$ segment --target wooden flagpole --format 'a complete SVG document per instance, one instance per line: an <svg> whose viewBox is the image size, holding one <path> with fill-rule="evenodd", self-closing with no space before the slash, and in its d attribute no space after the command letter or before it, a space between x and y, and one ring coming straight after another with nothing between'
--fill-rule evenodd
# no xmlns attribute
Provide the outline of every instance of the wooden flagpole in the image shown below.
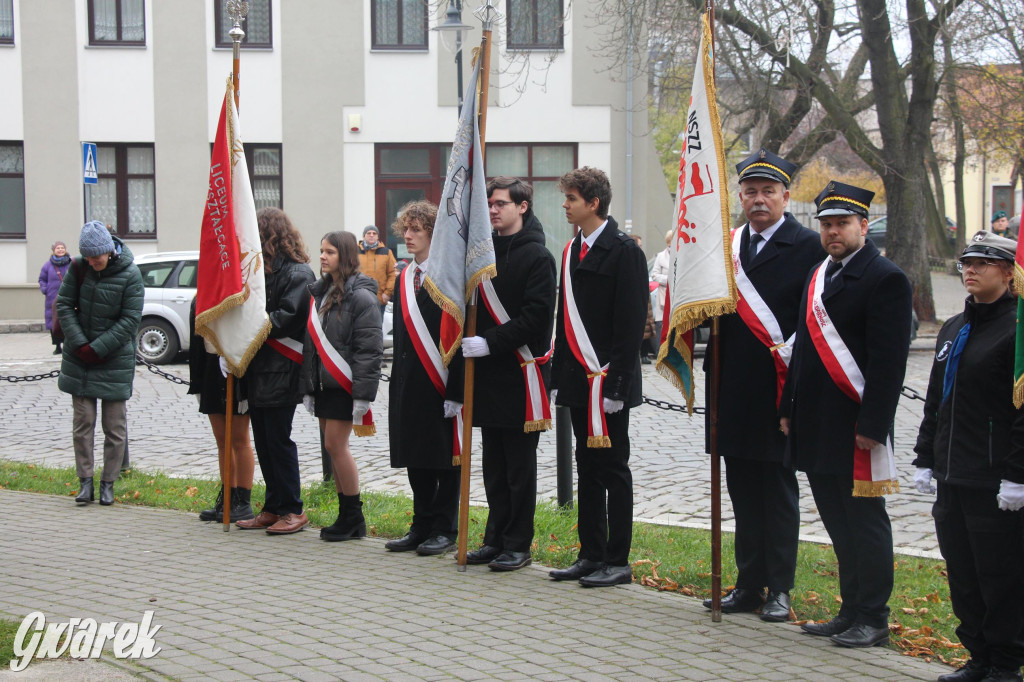
<svg viewBox="0 0 1024 682"><path fill-rule="evenodd" d="M232 423L234 403L234 375L230 371L226 378L226 403L225 407L224 462L222 469L223 506L223 530L228 533L231 527L230 508L231 510L233 472L232 467L233 452L232 435ZM229 33L233 42L232 79L234 101L236 114L239 108L239 81L240 43L245 34L240 25L240 21L246 16L248 9L248 0L227 2L227 11L234 24Z"/></svg>
<svg viewBox="0 0 1024 682"><path fill-rule="evenodd" d="M463 413L463 443L461 456L459 521L457 551L457 571L462 572L466 571L468 532L469 499L473 418L475 367L475 358L465 358L465 375ZM485 160L485 141L487 102L489 86L490 53L492 33L492 12L495 11L489 0L481 9L483 13L483 34L480 51L481 67L480 76L477 82L477 112L481 157ZM466 308L464 331L464 336L476 336L477 306L477 295L474 291Z"/></svg>
<svg viewBox="0 0 1024 682"><path fill-rule="evenodd" d="M707 408L710 412L711 506L712 595L712 622L722 622L721 600L721 462L718 452L718 411L720 380L720 367L719 316L714 316L711 323L711 335L709 341L713 355L710 396L706 396ZM714 61L715 56L714 43L714 0L707 0L706 4L711 35L712 59L712 73L715 74Z"/></svg>

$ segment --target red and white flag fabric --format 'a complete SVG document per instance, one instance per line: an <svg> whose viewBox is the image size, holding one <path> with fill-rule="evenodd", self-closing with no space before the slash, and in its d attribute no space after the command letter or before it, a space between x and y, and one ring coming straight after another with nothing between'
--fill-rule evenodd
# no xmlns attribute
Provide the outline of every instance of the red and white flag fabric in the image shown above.
<svg viewBox="0 0 1024 682"><path fill-rule="evenodd" d="M249 363L267 337L271 326L266 311L266 294L262 254L255 206L240 134L233 88L229 77L212 152L207 200L202 222L196 303L195 331L205 339L208 349L224 357L230 371L237 376L243 376Z"/></svg>
<svg viewBox="0 0 1024 682"><path fill-rule="evenodd" d="M726 190L726 169L720 121L717 110L710 25L706 13L702 19L702 36L694 76L679 169L675 231L657 369L682 391L692 413L694 396L693 377L693 330L711 317L736 312L737 293L730 253L728 196Z"/></svg>
<svg viewBox="0 0 1024 682"><path fill-rule="evenodd" d="M466 303L481 282L496 275L495 258L487 200L486 182L477 116L477 86L482 60L478 60L468 85L447 169L446 178L431 241L430 267L423 284L433 300L443 311L439 346L444 366L448 365L462 341Z"/></svg>

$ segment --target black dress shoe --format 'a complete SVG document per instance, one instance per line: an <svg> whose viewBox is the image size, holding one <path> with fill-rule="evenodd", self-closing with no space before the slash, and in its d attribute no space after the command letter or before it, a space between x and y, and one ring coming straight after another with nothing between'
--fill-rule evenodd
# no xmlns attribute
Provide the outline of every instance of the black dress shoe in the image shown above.
<svg viewBox="0 0 1024 682"><path fill-rule="evenodd" d="M572 580L578 580L583 577L596 572L603 566L602 562L593 561L585 559L577 559L570 567L563 569L557 569L549 572L549 577L557 581Z"/></svg>
<svg viewBox="0 0 1024 682"><path fill-rule="evenodd" d="M829 637L846 631L853 625L853 621L847 617L838 616L828 621L821 623L809 622L801 625L801 629L806 633L811 635Z"/></svg>
<svg viewBox="0 0 1024 682"><path fill-rule="evenodd" d="M442 535L436 535L423 542L416 547L417 554L425 556L439 555L447 552L455 548L456 544L454 540Z"/></svg>
<svg viewBox="0 0 1024 682"><path fill-rule="evenodd" d="M506 551L501 553L498 557L489 562L488 566L493 571L514 571L530 565L532 562L530 552L522 552Z"/></svg>
<svg viewBox="0 0 1024 682"><path fill-rule="evenodd" d="M721 599L721 609L722 613L731 613L752 612L761 607L764 602L764 594L763 590L759 590L743 588L735 588ZM712 599L705 599L703 603L704 607L710 609L712 608Z"/></svg>
<svg viewBox="0 0 1024 682"><path fill-rule="evenodd" d="M502 554L500 548L485 544L476 550L467 553L466 558L466 563L470 565L480 565L487 564Z"/></svg>
<svg viewBox="0 0 1024 682"><path fill-rule="evenodd" d="M1021 682L1022 678L1020 668L1010 669L1006 669L993 666L989 668L988 673L985 677L981 679L981 682Z"/></svg>
<svg viewBox="0 0 1024 682"><path fill-rule="evenodd" d="M80 478L80 489L74 501L79 505L84 505L94 501L94 484L92 476L85 478Z"/></svg>
<svg viewBox="0 0 1024 682"><path fill-rule="evenodd" d="M410 532L399 539L389 541L385 544L385 548L389 551L396 552L414 551L425 539L425 537L417 533Z"/></svg>
<svg viewBox="0 0 1024 682"><path fill-rule="evenodd" d="M100 504L106 506L112 505L114 501L114 485L113 481L105 481L101 480L100 485Z"/></svg>
<svg viewBox="0 0 1024 682"><path fill-rule="evenodd" d="M790 600L788 592L778 592L770 591L764 605L762 606L760 616L761 620L768 622L784 622L789 620L790 610Z"/></svg>
<svg viewBox="0 0 1024 682"><path fill-rule="evenodd" d="M608 587L623 584L630 584L632 581L632 573L631 566L613 566L606 564L600 569L590 575L579 578L579 583L585 587Z"/></svg>
<svg viewBox="0 0 1024 682"><path fill-rule="evenodd" d="M939 676L936 682L979 682L985 678L990 672L990 666L971 659L962 667L951 673Z"/></svg>
<svg viewBox="0 0 1024 682"><path fill-rule="evenodd" d="M876 627L860 623L856 623L843 632L830 637L831 641L841 646L851 648L865 648L889 644L889 632L888 627Z"/></svg>

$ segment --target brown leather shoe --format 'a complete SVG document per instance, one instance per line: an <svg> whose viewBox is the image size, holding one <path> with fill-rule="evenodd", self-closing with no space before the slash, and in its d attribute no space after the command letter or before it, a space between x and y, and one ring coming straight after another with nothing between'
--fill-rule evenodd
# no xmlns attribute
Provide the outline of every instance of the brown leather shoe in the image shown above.
<svg viewBox="0 0 1024 682"><path fill-rule="evenodd" d="M287 514L279 518L276 523L266 529L267 534L292 534L300 531L309 525L309 518L303 513L298 514Z"/></svg>
<svg viewBox="0 0 1024 682"><path fill-rule="evenodd" d="M265 529L270 527L279 521L280 517L276 514L264 511L261 511L255 518L237 521L235 525L239 528L247 530L254 529Z"/></svg>

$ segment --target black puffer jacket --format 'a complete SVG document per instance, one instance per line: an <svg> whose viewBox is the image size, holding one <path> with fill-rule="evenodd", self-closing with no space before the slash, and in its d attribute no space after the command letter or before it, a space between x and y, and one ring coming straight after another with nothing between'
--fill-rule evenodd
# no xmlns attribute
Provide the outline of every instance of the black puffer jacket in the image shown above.
<svg viewBox="0 0 1024 682"><path fill-rule="evenodd" d="M267 311L271 325L270 338L291 338L301 343L305 335L305 328L308 312L308 286L314 282L315 276L307 264L286 260L280 255L274 258L271 272L266 272ZM301 398L299 388L300 366L268 345L264 343L251 362L246 373L249 382L248 393L250 407L278 407L297 404Z"/></svg>
<svg viewBox="0 0 1024 682"><path fill-rule="evenodd" d="M477 316L477 335L487 340L490 355L477 359L475 374L474 426L522 428L525 420L526 395L523 372L514 350L526 343L535 357L539 358L548 353L551 344L556 295L556 262L545 246L545 237L541 224L530 210L525 216L523 228L511 236L493 236L496 260L497 275L492 282L498 297L510 318L508 323L498 326L483 304L479 306ZM540 365L542 378L547 382L549 378L548 363Z"/></svg>
<svg viewBox="0 0 1024 682"><path fill-rule="evenodd" d="M373 401L377 395L383 349L382 320L377 297L378 283L367 275L358 273L345 281L345 292L340 304L332 307L321 322L327 339L352 369L352 398L358 400ZM341 389L340 385L324 367L310 335L307 330L303 350L302 394L313 394L314 388ZM313 297L318 311L330 284L328 278L322 278L307 288Z"/></svg>
<svg viewBox="0 0 1024 682"><path fill-rule="evenodd" d="M1015 409L1012 400L1017 302L1015 296L1008 293L992 304L977 304L968 298L964 312L949 319L940 330L924 408L925 414L914 451L918 454L913 465L933 470L935 478L948 484L996 490L1003 479L1024 484L1024 409ZM968 321L973 325L960 359L951 394L946 403L942 403L944 376L954 340L960 330Z"/></svg>

